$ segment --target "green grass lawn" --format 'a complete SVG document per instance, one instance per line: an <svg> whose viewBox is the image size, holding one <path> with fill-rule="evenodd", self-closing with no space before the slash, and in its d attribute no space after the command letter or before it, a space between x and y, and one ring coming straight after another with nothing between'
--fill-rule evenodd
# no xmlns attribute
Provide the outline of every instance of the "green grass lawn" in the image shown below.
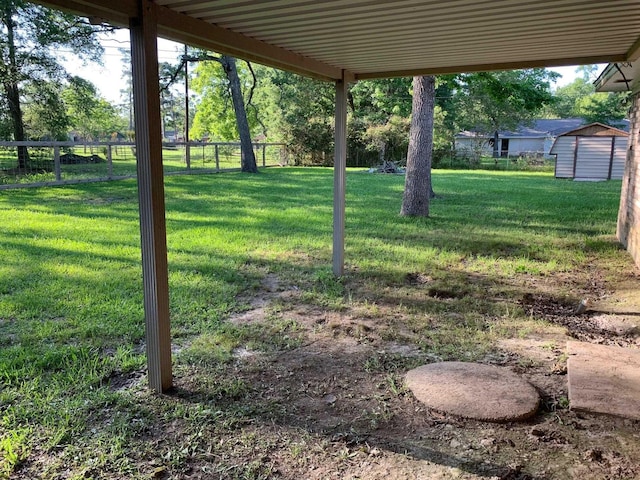
<svg viewBox="0 0 640 480"><path fill-rule="evenodd" d="M548 173L461 171L435 171L431 219L399 218L404 177L350 171L347 178L346 277L336 281L331 274L332 210L332 170L316 168L268 169L257 175L234 174L166 177L167 236L169 252L170 298L176 376L187 375L192 365L208 365L211 385L227 393L246 388L219 374L234 347L249 344L261 350L294 348L295 340L291 324L281 323L258 327L235 327L225 321L231 313L244 310L268 273L299 289L305 301L330 311L387 301L403 304L415 315L414 329L428 331L419 347L452 358L474 358L491 347L486 329L473 327L481 318L503 316L526 322L526 315L517 309L513 284L504 279L542 278L586 267L595 261L612 272L629 260L613 239L621 182L584 183L556 180ZM149 478L139 460L167 454L144 442L159 422L167 428L175 421L199 422L197 414L210 406L178 404L171 406L143 390L112 388L117 379L139 374L145 366L143 308L136 181L114 182L0 192L0 424L0 479L30 464L44 478ZM455 292L455 302L411 302L405 291L407 275L428 274L436 291ZM468 320L463 327L433 329L431 321L444 311L460 313ZM176 468L190 455L181 451L165 462ZM504 302L489 301L487 297L502 297ZM572 295L568 287L556 295Z"/></svg>

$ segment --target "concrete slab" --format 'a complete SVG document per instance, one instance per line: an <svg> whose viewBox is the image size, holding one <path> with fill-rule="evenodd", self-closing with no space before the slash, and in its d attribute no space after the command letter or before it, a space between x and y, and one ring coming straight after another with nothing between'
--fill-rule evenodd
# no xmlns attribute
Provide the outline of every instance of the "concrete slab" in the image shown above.
<svg viewBox="0 0 640 480"><path fill-rule="evenodd" d="M539 395L535 388L519 376L504 367L462 362L440 362L419 367L406 373L406 383L417 399L431 408L446 413L478 420L497 422L515 421L528 418L536 413L539 403Z"/></svg>
<svg viewBox="0 0 640 480"><path fill-rule="evenodd" d="M591 320L595 325L601 329L619 336L632 337L636 337L640 336L640 317L634 315L616 314L600 314L592 316Z"/></svg>
<svg viewBox="0 0 640 480"><path fill-rule="evenodd" d="M613 346L592 344L583 342L569 341L567 345L568 359L567 363L569 396L570 408L574 410L608 414L640 420L640 350Z"/></svg>

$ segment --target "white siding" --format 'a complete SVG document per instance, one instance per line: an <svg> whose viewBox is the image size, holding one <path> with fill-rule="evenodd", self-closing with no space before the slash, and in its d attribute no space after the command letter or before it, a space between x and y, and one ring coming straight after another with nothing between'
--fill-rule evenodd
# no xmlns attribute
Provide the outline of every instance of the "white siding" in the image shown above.
<svg viewBox="0 0 640 480"><path fill-rule="evenodd" d="M611 153L612 137L580 137L578 142L577 151L577 159L574 179L579 180L605 180L608 178Z"/></svg>
<svg viewBox="0 0 640 480"><path fill-rule="evenodd" d="M570 136L561 136L556 139L550 151L550 154L556 154L556 165L555 174L556 178L573 178L573 169L575 145L575 141L576 137Z"/></svg>
<svg viewBox="0 0 640 480"><path fill-rule="evenodd" d="M509 138L509 149L508 154L511 156L516 156L534 153L538 153L542 155L544 152L544 138Z"/></svg>
<svg viewBox="0 0 640 480"><path fill-rule="evenodd" d="M455 150L462 152L466 152L469 154L473 154L480 150L481 154L486 155L492 155L492 147L488 145L488 140L482 137L476 138L455 138Z"/></svg>
<svg viewBox="0 0 640 480"><path fill-rule="evenodd" d="M616 137L615 142L614 155L611 178L619 180L623 178L624 171L626 160L627 153L628 137Z"/></svg>

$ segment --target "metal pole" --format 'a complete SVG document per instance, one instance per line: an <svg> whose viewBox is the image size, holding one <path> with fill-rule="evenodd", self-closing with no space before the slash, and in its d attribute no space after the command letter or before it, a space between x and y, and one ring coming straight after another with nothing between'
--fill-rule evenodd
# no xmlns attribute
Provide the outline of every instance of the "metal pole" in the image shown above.
<svg viewBox="0 0 640 480"><path fill-rule="evenodd" d="M189 123L190 119L189 104L189 85L188 66L188 62L185 61L185 123L184 128L185 150L185 159L186 165L188 172L191 168L190 149L189 140ZM187 49L187 45L185 43L184 48L184 53L186 58L188 53Z"/></svg>
<svg viewBox="0 0 640 480"><path fill-rule="evenodd" d="M336 82L335 113L335 143L334 166L334 189L333 230L333 274L341 277L344 273L345 218L346 165L347 112L347 96L348 84L344 78Z"/></svg>
<svg viewBox="0 0 640 480"><path fill-rule="evenodd" d="M145 313L146 327L146 343L149 387L157 392L168 390L172 385L172 375L167 250L162 154L162 141L157 49L157 24L158 6L150 0L138 0L138 18L130 18L131 51L135 113L137 163Z"/></svg>

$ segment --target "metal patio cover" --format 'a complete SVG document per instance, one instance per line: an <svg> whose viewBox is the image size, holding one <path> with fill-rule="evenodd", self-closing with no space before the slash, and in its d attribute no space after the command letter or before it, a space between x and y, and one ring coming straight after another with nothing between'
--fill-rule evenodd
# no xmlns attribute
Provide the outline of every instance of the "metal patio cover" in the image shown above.
<svg viewBox="0 0 640 480"><path fill-rule="evenodd" d="M327 80L404 76L543 66L554 66L638 60L640 54L640 0L357 0L158 0L158 36ZM130 18L138 15L138 2L134 0L46 0L41 3L126 27Z"/></svg>

